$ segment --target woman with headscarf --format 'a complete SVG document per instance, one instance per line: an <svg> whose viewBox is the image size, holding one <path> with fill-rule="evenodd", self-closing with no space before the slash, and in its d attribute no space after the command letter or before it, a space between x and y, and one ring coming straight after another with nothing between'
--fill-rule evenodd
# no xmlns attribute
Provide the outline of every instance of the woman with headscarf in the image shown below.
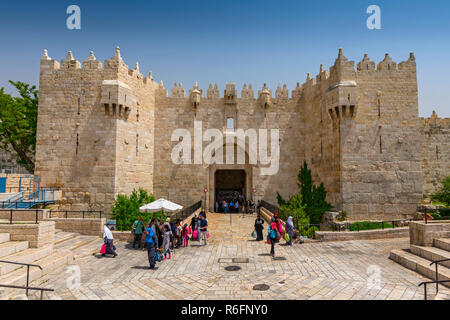
<svg viewBox="0 0 450 320"><path fill-rule="evenodd" d="M255 225L254 225L256 233L257 234L256 241L262 241L263 239L263 232L264 226L263 228L264 221L265 220L261 219L260 215L258 215L256 220L255 221Z"/></svg>
<svg viewBox="0 0 450 320"><path fill-rule="evenodd" d="M277 231L277 226L275 222L273 222L270 225L269 229L268 227L268 240L270 241L271 247L271 248L270 254L273 258L275 254L274 246L275 248L275 244L277 241L277 234L276 229Z"/></svg>
<svg viewBox="0 0 450 320"><path fill-rule="evenodd" d="M286 232L289 236L289 242L288 240L287 245L292 245L292 241L294 233L294 230L293 217L291 216L290 215L286 223Z"/></svg>
<svg viewBox="0 0 450 320"><path fill-rule="evenodd" d="M101 256L105 256L107 254L112 254L114 258L118 255L117 254L115 251L115 247L113 244L113 237L112 233L109 228L105 225L104 227L104 231L103 235L104 243L106 246L106 252Z"/></svg>

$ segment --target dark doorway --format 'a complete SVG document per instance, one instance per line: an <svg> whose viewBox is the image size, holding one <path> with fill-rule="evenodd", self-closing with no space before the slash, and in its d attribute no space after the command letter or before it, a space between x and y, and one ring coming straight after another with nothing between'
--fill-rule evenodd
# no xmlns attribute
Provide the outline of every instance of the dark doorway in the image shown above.
<svg viewBox="0 0 450 320"><path fill-rule="evenodd" d="M221 204L224 200L228 202L232 201L234 202L239 201L240 205L241 204L245 203L246 187L246 174L245 170L217 170L215 173L215 204L218 203L215 206L216 211L223 212Z"/></svg>

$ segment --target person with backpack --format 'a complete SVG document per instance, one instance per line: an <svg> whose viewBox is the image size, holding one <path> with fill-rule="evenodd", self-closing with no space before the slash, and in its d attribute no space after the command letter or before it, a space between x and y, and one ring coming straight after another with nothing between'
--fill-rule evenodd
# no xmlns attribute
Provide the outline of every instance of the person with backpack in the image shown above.
<svg viewBox="0 0 450 320"><path fill-rule="evenodd" d="M275 250L274 248L277 241L277 232L278 234L277 226L275 222L272 222L269 228L268 229L268 241L270 241L271 247L271 248L270 254L273 258L275 254Z"/></svg>
<svg viewBox="0 0 450 320"><path fill-rule="evenodd" d="M149 224L145 232L146 234L145 242L146 244L148 255L148 260L150 265L150 269L154 270L155 269L156 259L155 260L156 255L156 251L158 247L158 239L156 234L153 230L151 225Z"/></svg>
<svg viewBox="0 0 450 320"><path fill-rule="evenodd" d="M132 231L134 235L133 248L133 250L136 246L137 243L140 250L142 241L141 242L144 225L144 222L140 215L138 218L139 219L134 222Z"/></svg>

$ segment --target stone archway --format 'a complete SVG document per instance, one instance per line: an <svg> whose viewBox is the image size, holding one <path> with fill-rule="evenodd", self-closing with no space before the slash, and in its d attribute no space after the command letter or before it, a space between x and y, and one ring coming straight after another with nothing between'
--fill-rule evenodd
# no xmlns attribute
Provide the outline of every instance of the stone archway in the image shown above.
<svg viewBox="0 0 450 320"><path fill-rule="evenodd" d="M252 199L253 177L253 166L249 164L248 155L245 151L245 164L213 164L209 166L208 199L206 206L206 209L210 211L214 211L215 206L216 190L216 172L222 172L222 174L226 174L228 170L232 175L238 171L244 172L242 173L245 174L245 184L243 192L246 199ZM237 149L239 148L237 144L234 144L235 154Z"/></svg>

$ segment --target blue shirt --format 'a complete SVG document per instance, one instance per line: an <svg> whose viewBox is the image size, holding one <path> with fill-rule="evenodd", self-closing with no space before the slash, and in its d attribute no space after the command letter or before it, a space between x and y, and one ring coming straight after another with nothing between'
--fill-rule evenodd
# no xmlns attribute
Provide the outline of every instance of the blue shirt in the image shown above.
<svg viewBox="0 0 450 320"><path fill-rule="evenodd" d="M155 234L152 228L147 228L146 231L147 232L149 233L146 235L146 240L145 238L146 243L154 243L153 238L153 237Z"/></svg>

